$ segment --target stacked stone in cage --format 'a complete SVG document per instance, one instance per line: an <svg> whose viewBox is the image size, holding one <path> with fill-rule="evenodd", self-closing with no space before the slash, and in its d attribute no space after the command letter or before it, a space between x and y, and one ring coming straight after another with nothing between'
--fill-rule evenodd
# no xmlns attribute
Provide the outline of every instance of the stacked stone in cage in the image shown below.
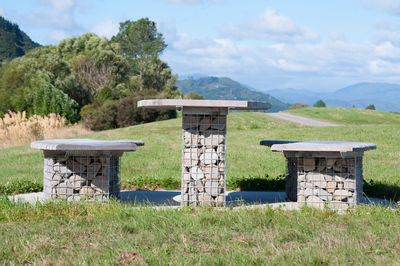
<svg viewBox="0 0 400 266"><path fill-rule="evenodd" d="M48 196L53 198L58 197L70 201L83 200L102 200L109 199L111 195L118 198L120 189L119 180L119 161L120 157L110 156L79 156L57 155L53 154L45 157L44 174L44 193Z"/></svg>
<svg viewBox="0 0 400 266"><path fill-rule="evenodd" d="M225 163L226 155L225 151L226 147L226 115L218 114L183 114L183 154L182 159L183 163L182 172L182 200L184 204L190 204L195 205L200 204L209 204L215 206L220 206L224 205L225 197Z"/></svg>
<svg viewBox="0 0 400 266"><path fill-rule="evenodd" d="M301 157L299 158L292 158L288 161L296 164L297 174L297 186L295 189L297 192L297 202L300 204L317 207L329 207L333 209L343 210L354 206L362 201L362 157L348 158L335 158L315 157L313 158Z"/></svg>

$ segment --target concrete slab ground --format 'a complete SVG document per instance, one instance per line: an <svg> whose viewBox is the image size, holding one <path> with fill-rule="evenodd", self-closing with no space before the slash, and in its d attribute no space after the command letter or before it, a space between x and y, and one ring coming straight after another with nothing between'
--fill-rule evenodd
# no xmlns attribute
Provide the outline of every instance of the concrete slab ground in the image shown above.
<svg viewBox="0 0 400 266"><path fill-rule="evenodd" d="M240 208L244 206L251 208L264 207L268 205L273 208L281 208L290 210L299 208L296 202L287 201L286 192L266 192L244 191L229 191L226 196L227 206L239 207ZM121 201L125 203L130 203L134 206L143 206L147 205L152 206L162 206L174 208L178 208L180 205L180 191L142 191L139 190L135 191L121 191L120 194ZM43 203L52 199L46 199L43 192L39 192L35 193L21 194L13 196L9 196L9 200L19 200L33 204L38 202ZM374 198L363 198L364 204L377 204L389 207L395 207L396 203L382 199Z"/></svg>

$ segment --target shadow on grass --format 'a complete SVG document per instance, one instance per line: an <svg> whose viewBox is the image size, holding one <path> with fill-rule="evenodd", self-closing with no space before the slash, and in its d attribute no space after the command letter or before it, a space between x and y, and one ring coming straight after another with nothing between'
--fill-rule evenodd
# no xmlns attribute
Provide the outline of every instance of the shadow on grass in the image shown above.
<svg viewBox="0 0 400 266"><path fill-rule="evenodd" d="M260 177L255 178L249 177L251 178L234 178L227 181L227 187L230 189L239 189L242 191L285 191L285 176L283 175L279 176L275 178L271 178L267 174L265 178L258 178Z"/></svg>
<svg viewBox="0 0 400 266"><path fill-rule="evenodd" d="M400 199L400 187L395 185L386 184L379 181L369 180L370 181L364 180L363 183L363 191L366 196L371 197L381 198L389 200L399 201Z"/></svg>

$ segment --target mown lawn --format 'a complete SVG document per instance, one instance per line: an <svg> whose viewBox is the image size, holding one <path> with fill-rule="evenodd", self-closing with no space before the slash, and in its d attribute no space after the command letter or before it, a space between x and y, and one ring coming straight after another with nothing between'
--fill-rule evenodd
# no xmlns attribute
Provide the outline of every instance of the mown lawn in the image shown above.
<svg viewBox="0 0 400 266"><path fill-rule="evenodd" d="M400 261L400 210L390 210L379 207L360 207L353 211L340 215L335 212L306 209L295 211L273 210L268 208L258 209L214 209L205 207L176 209L135 208L117 203L104 204L66 203L58 202L35 206L11 203L3 198L0 202L0 264L71 265L79 264L90 265L102 265L140 263L154 265L167 264L180 265L184 264L223 265L265 264L270 265L326 265L330 264L355 265L398 265Z"/></svg>

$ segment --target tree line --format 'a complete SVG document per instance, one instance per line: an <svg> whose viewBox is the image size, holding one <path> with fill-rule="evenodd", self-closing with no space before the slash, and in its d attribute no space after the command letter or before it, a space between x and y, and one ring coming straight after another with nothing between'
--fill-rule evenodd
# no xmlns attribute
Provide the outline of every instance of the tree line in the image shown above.
<svg viewBox="0 0 400 266"><path fill-rule="evenodd" d="M177 78L172 72L167 63L158 58L167 46L162 34L158 32L155 22L151 21L147 18L143 18L136 21L127 21L120 23L119 32L109 40L92 33L86 33L79 37L74 37L63 40L56 46L49 45L35 48L27 52L24 56L3 62L0 69L0 116L9 111L26 111L28 115L47 115L51 113L56 113L65 117L72 123L82 120L85 125L94 130L100 130L132 125L144 122L170 118L176 116L175 112L148 110L138 109L136 105L138 100L148 98L180 98L185 96L174 85Z"/></svg>

